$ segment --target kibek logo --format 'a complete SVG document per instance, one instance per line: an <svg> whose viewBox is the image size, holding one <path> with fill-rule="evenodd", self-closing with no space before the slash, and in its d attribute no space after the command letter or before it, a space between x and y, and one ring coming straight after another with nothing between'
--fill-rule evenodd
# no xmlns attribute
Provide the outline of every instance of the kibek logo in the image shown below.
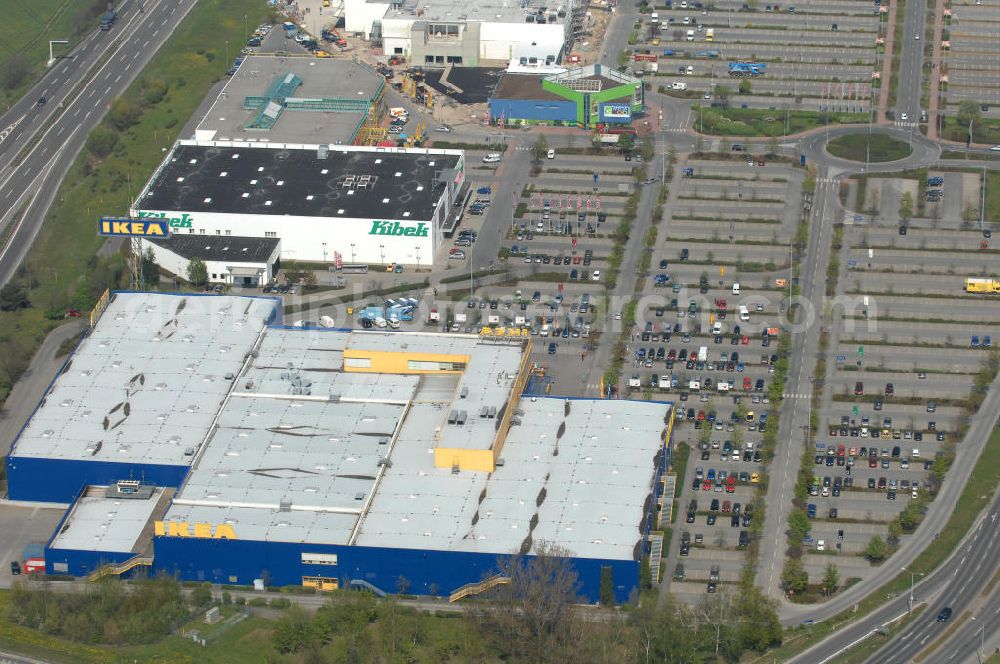
<svg viewBox="0 0 1000 664"><path fill-rule="evenodd" d="M373 220L371 229L369 233L371 235L405 236L428 237L428 226L422 222L415 225L404 225L397 221L391 222Z"/></svg>
<svg viewBox="0 0 1000 664"><path fill-rule="evenodd" d="M181 217L167 217L166 212L160 212L138 211L138 218L152 218L167 219L171 228L192 228L193 217L187 213L183 213Z"/></svg>

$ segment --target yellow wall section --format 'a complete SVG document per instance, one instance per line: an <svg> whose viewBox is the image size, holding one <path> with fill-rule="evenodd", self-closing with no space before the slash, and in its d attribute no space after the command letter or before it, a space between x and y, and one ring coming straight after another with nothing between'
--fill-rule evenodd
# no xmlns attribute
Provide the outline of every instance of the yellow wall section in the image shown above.
<svg viewBox="0 0 1000 664"><path fill-rule="evenodd" d="M344 358L365 358L370 360L372 366L363 368L357 367L344 366L344 372L406 374L461 373L461 370L415 370L408 367L408 361L468 363L471 357L467 355L386 351L377 351L358 349L344 349Z"/></svg>
<svg viewBox="0 0 1000 664"><path fill-rule="evenodd" d="M495 468L493 450L476 450L456 448L445 448L437 447L435 451L435 467L442 468L452 468L457 462L461 471L472 471L493 472Z"/></svg>

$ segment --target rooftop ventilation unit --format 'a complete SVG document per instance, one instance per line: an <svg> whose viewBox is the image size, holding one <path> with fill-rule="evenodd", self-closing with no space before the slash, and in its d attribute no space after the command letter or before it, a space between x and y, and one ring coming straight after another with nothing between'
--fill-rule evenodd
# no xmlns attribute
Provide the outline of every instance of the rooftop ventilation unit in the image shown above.
<svg viewBox="0 0 1000 664"><path fill-rule="evenodd" d="M480 411L480 415L478 415L482 418L486 418L488 415L489 411L489 407L487 406L482 406Z"/></svg>
<svg viewBox="0 0 1000 664"><path fill-rule="evenodd" d="M459 411L455 421L456 424L460 425L464 425L467 421L468 415L466 410Z"/></svg>
<svg viewBox="0 0 1000 664"><path fill-rule="evenodd" d="M497 414L497 408L495 407L489 407L488 412L488 417L491 418L495 418Z"/></svg>
<svg viewBox="0 0 1000 664"><path fill-rule="evenodd" d="M505 465L505 460L503 457L499 457L496 461L495 464L497 467L501 467Z"/></svg>
<svg viewBox="0 0 1000 664"><path fill-rule="evenodd" d="M463 385L460 391L460 398L464 399L467 398L468 394L469 391L468 386Z"/></svg>
<svg viewBox="0 0 1000 664"><path fill-rule="evenodd" d="M363 501L367 495L363 492L358 492L357 494L356 492L354 499L357 501Z"/></svg>
<svg viewBox="0 0 1000 664"><path fill-rule="evenodd" d="M279 503L279 512L290 512L292 507L292 502L287 500L281 500Z"/></svg>
<svg viewBox="0 0 1000 664"><path fill-rule="evenodd" d="M388 445L389 441L390 440L386 437L380 437L378 441L379 446L380 445Z"/></svg>
<svg viewBox="0 0 1000 664"><path fill-rule="evenodd" d="M317 151L317 160L325 160L329 153L329 148L327 144L323 144L318 146Z"/></svg>
<svg viewBox="0 0 1000 664"><path fill-rule="evenodd" d="M453 410L449 412L447 423L450 424L455 424L457 420L458 414L457 410Z"/></svg>

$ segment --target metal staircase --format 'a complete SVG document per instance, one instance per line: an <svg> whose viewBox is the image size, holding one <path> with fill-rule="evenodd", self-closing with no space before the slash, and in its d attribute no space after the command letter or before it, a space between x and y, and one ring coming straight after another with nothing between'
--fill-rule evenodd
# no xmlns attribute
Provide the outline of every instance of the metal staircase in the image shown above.
<svg viewBox="0 0 1000 664"><path fill-rule="evenodd" d="M659 525L671 523L672 517L672 511L676 485L676 473L668 472L663 476L663 489L658 501L659 509Z"/></svg>
<svg viewBox="0 0 1000 664"><path fill-rule="evenodd" d="M139 566L152 566L154 560L152 556L148 556L144 554L140 554L120 563L113 563L104 565L90 573L87 577L87 581L95 581L112 574L119 576Z"/></svg>
<svg viewBox="0 0 1000 664"><path fill-rule="evenodd" d="M386 597L387 593L376 586L375 586L367 581L360 579L353 579L349 582L349 586L353 589L364 589L368 590L379 597Z"/></svg>
<svg viewBox="0 0 1000 664"><path fill-rule="evenodd" d="M449 597L449 602L455 602L471 595L477 595L492 589L500 585L504 585L511 582L510 577L506 577L498 574L476 583L467 584L454 591Z"/></svg>
<svg viewBox="0 0 1000 664"><path fill-rule="evenodd" d="M654 586L660 582L660 573L662 553L663 535L658 533L652 533L649 535L650 547L649 563L652 581Z"/></svg>

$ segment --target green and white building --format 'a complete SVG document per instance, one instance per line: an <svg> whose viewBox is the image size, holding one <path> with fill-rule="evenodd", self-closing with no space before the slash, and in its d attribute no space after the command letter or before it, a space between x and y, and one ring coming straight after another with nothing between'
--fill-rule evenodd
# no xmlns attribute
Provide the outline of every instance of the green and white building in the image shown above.
<svg viewBox="0 0 1000 664"><path fill-rule="evenodd" d="M168 218L173 235L201 235L280 239L280 260L382 264L394 263L433 265L453 207L459 203L465 179L464 152L457 150L382 148L359 146L179 140L137 198L131 216Z"/></svg>

